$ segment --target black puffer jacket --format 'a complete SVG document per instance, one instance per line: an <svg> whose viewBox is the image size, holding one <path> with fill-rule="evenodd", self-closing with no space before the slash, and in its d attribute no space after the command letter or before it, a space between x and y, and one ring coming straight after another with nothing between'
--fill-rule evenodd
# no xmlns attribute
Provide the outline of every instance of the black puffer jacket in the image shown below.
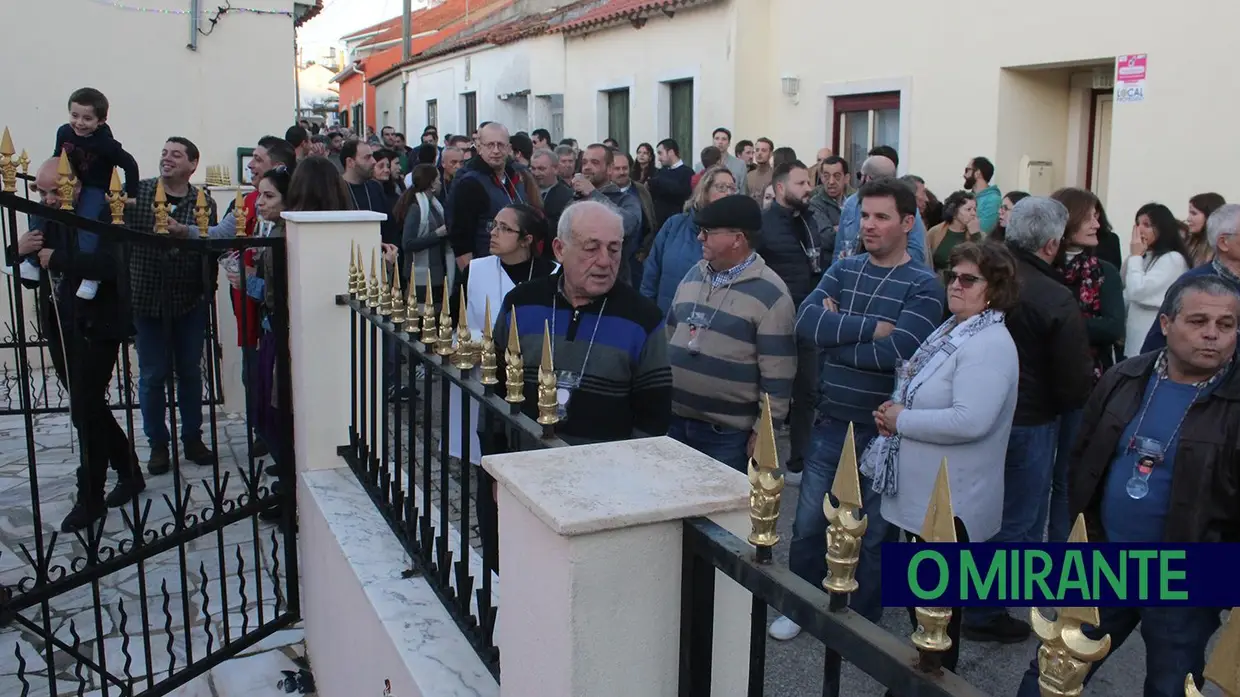
<svg viewBox="0 0 1240 697"><path fill-rule="evenodd" d="M1230 371L1210 393L1191 407L1181 427L1163 541L1169 543L1240 542L1240 409L1240 360L1233 360ZM1159 353L1154 351L1121 362L1106 372L1089 398L1069 465L1069 507L1072 518L1084 513L1090 542L1107 541L1101 524L1101 503L1107 474L1123 432L1140 407Z"/></svg>
<svg viewBox="0 0 1240 697"><path fill-rule="evenodd" d="M830 265L831 257L824 252L822 235L810 210L797 211L774 202L762 215L762 230L756 240L755 251L761 255L767 266L776 272L784 282L795 305L799 307L801 303L817 285L822 273L813 271L807 251L811 246L820 251L820 270Z"/></svg>
<svg viewBox="0 0 1240 697"><path fill-rule="evenodd" d="M1049 423L1063 413L1082 407L1088 397L1092 383L1092 366L1085 324L1073 293L1060 281L1058 272L1036 255L1009 245L1017 260L1017 275L1021 285L1019 306L1006 314L1006 325L1018 350L1020 369L1017 405L1013 423L1018 426L1034 426Z"/></svg>

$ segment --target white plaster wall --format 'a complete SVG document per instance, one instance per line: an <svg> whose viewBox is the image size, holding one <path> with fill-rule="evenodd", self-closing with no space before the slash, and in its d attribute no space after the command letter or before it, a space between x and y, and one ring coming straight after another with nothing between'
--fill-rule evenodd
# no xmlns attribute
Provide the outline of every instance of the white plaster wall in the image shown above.
<svg viewBox="0 0 1240 697"><path fill-rule="evenodd" d="M185 48L190 36L188 16L128 11L105 4L75 0L40 0L34 2L0 1L0 26L7 29L0 47L1 126L10 126L17 150L27 149L34 161L51 155L56 129L67 121L67 98L73 90L89 85L101 90L110 100L109 121L116 137L137 159L143 179L154 176L166 136L187 136L202 150L202 159L195 181L204 180L206 164L223 164L237 177L237 147L251 147L263 134L283 132L294 120L293 18L284 16L231 13L221 19L211 36L200 37L197 52ZM250 8L292 11L293 0L246 0ZM187 0L145 0L139 4L148 8L186 10Z"/></svg>
<svg viewBox="0 0 1240 697"><path fill-rule="evenodd" d="M438 127L441 135L464 131L464 103L462 94L476 92L477 122L498 121L505 124L513 132L537 127L530 124L524 95L502 100L497 95L531 87L530 52L526 49L531 42L519 42L501 46L485 45L417 66L412 70L407 91L407 130L413 140L426 125L426 102L433 99L438 101ZM393 90L388 86L400 80L392 80L382 86L389 94ZM470 64L469 81L465 79L467 58Z"/></svg>
<svg viewBox="0 0 1240 697"><path fill-rule="evenodd" d="M1213 189L1229 198L1240 196L1240 184L1232 174L1240 149L1226 114L1233 113L1238 99L1222 77L1231 61L1232 28L1240 21L1240 3L1213 3L1205 21L1198 8L1146 0L1049 0L1038 5L1037 12L1021 12L1022 5L1007 0L982 12L959 12L953 2L898 0L884 11L882 28L871 31L874 10L871 5L798 0L771 2L770 30L780 32L780 41L772 43L772 86L784 72L801 77L801 103L779 96L769 104L774 138L808 154L829 141L830 125L823 85L856 80L907 80L911 90L901 109L910 122L901 168L924 176L932 189L945 193L959 186L964 162L969 156L999 154L997 184L1004 189L1014 188L1019 164L1006 158L1020 148L1000 141L1010 137L1000 126L1001 67L1041 66L1109 59L1125 53L1149 53L1145 103L1115 105L1107 209L1122 238L1129 235L1127 222L1137 207L1150 200L1162 201L1184 215L1189 195ZM947 41L933 29L947 22L968 41ZM831 42L822 42L823 26L856 27L856 31L831 32ZM875 30L892 39L875 49Z"/></svg>
<svg viewBox="0 0 1240 697"><path fill-rule="evenodd" d="M669 107L665 82L692 78L694 82L694 105L693 154L681 153L685 161L696 160L697 152L710 143L711 130L720 125L734 125L736 95L731 32L733 13L727 1L675 12L675 17L653 16L641 30L625 23L581 36L565 38L565 136L578 139L583 145L606 138L606 103L599 92L626 87L630 89L630 150L642 142L654 143L669 136L667 123Z"/></svg>
<svg viewBox="0 0 1240 697"><path fill-rule="evenodd" d="M402 79L399 75L376 86L376 95L375 99L376 131L380 131L385 126L392 126L397 132L406 133L407 144L418 145L421 128L415 133L408 133L405 124L401 119L402 91Z"/></svg>

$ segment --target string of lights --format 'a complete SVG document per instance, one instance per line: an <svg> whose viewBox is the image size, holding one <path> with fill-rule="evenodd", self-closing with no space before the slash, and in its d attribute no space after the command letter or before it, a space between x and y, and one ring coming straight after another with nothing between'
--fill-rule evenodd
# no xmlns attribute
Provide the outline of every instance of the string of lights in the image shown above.
<svg viewBox="0 0 1240 697"><path fill-rule="evenodd" d="M153 8L130 4L116 0L90 0L94 3L126 11L171 15L191 15L191 11L184 9ZM276 10L231 6L230 4L216 9L216 16L229 12L245 13L259 15L275 15L292 17L294 13L284 10ZM202 11L203 16L207 15L211 10Z"/></svg>

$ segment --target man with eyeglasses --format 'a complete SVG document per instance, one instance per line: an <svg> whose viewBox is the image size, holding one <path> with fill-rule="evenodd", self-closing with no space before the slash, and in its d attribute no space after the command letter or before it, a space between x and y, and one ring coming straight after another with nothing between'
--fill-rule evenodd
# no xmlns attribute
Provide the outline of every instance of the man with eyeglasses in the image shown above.
<svg viewBox="0 0 1240 697"><path fill-rule="evenodd" d="M446 208L450 241L455 255L458 268L463 271L472 259L489 255L490 235L488 224L501 209L515 202L527 203L525 185L510 159L510 135L506 127L496 122L489 122L479 130L477 141L480 156L466 160L453 181Z"/></svg>
<svg viewBox="0 0 1240 697"><path fill-rule="evenodd" d="M812 189L808 168L798 160L781 166L773 171L771 180L776 200L763 212L762 233L755 249L784 282L794 303L798 307L817 285L830 259L822 254L822 232L809 207ZM789 473L800 473L813 424L818 396L818 371L817 346L810 340L799 340L796 378L794 382L790 415L791 451L787 465Z"/></svg>

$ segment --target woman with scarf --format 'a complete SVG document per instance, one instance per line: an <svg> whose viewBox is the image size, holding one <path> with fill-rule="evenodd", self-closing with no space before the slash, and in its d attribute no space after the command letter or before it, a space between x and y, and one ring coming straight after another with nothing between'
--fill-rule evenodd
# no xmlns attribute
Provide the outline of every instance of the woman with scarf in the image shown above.
<svg viewBox="0 0 1240 697"><path fill-rule="evenodd" d="M401 244L404 267L401 271L403 287L414 286L418 303L425 302L429 290L434 306L443 303L442 290L445 276L448 276L449 286L453 286L456 266L452 251L448 244L444 210L436 196L441 182L438 170L433 164L417 164L412 171L412 185L401 197L394 208L394 218L402 231Z"/></svg>
<svg viewBox="0 0 1240 697"><path fill-rule="evenodd" d="M1055 267L1062 275L1064 283L1075 295L1085 320L1093 365L1093 384L1097 383L1103 373L1114 364L1114 346L1124 340L1126 329L1126 309L1123 290L1123 279L1118 267L1100 257L1099 250L1104 224L1101 204L1093 193L1080 188L1062 188L1050 196L1067 207L1069 217ZM1067 488L1068 460L1080 423L1082 410L1074 410L1061 416L1058 445L1053 474L1048 516L1049 542L1065 542L1071 529L1068 517Z"/></svg>
<svg viewBox="0 0 1240 697"><path fill-rule="evenodd" d="M861 457L861 471L872 479L874 490L882 494L881 517L903 530L910 541L919 542L941 462L946 459L958 542L985 541L1000 531L1004 502L1004 464L1019 382L1019 361L1016 347L1004 323L1006 313L1019 303L1019 290L1014 257L1001 244L967 242L953 248L946 273L949 318L930 335L906 364L898 368L894 396L873 413L878 433ZM953 646L944 654L943 667L954 671L959 657L961 612L955 609L948 630ZM912 607L908 609L915 628L917 623Z"/></svg>

